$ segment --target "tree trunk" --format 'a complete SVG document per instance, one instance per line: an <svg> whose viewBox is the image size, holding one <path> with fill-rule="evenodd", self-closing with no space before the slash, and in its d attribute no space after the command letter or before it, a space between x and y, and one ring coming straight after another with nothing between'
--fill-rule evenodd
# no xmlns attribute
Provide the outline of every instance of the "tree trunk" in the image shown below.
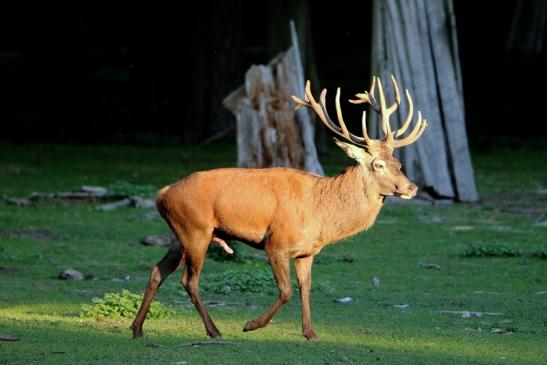
<svg viewBox="0 0 547 365"><path fill-rule="evenodd" d="M515 14L507 41L506 49L508 53L521 53L529 55L540 55L544 52L546 23L547 17L547 1L543 0L518 0L516 5Z"/></svg>
<svg viewBox="0 0 547 365"><path fill-rule="evenodd" d="M193 14L202 14L206 16L193 16L190 22L193 26L185 31L201 35L189 37L189 44L177 44L172 47L188 48L187 56L190 61L190 66L184 69L191 71L186 74L186 79L179 87L188 91L180 96L188 99L178 102L185 106L184 117L184 135L183 139L187 142L201 142L212 134L225 129L233 122L233 117L222 107L222 101L225 95L236 86L242 70L240 61L241 45L242 2L235 0L229 0L218 2L206 0L190 3Z"/></svg>
<svg viewBox="0 0 547 365"><path fill-rule="evenodd" d="M412 90L414 105L421 110L429 122L429 127L418 143L403 150L401 158L407 170L408 176L432 191L433 195L450 198L461 201L474 201L478 200L466 134L462 86L454 19L452 0L433 1L417 0L374 0L373 9L373 32L372 65L373 74L378 74L382 80L388 80L390 73L394 75L403 88ZM406 106L402 106L397 119L403 120L407 112ZM370 131L377 131L378 120L371 119ZM387 94L393 97L392 90L387 88Z"/></svg>

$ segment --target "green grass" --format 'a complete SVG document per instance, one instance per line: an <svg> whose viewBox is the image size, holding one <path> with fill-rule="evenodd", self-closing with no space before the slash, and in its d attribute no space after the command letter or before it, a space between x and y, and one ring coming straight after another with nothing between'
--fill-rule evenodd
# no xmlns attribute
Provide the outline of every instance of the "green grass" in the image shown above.
<svg viewBox="0 0 547 365"><path fill-rule="evenodd" d="M129 327L131 320L99 320L79 317L80 307L107 292L142 292L151 266L164 254L165 249L140 245L139 240L147 234L167 234L167 227L160 218L150 219L150 210L125 208L109 212L96 211L94 203L42 203L29 207L16 207L0 203L0 333L15 334L21 341L0 343L0 364L174 364L185 361L189 364L335 364L339 363L438 364L547 364L547 293L547 261L526 255L518 257L462 257L469 244L506 245L525 252L547 245L547 228L534 226L538 219L543 221L547 197L535 191L547 187L546 151L499 149L473 156L482 203L429 206L419 205L386 205L372 230L324 249L313 273L315 285L327 285L332 291L315 290L312 299L314 326L321 340L307 343L301 335L298 294L279 312L270 326L256 332L242 333L244 323L265 311L275 298L267 293L235 293L231 295L203 293L204 299L224 302L227 306L209 308L228 345L183 346L206 338L202 322L180 286L180 272L171 275L159 292L158 300L174 309L176 315L165 319L150 319L144 324L145 340L132 341ZM124 146L0 145L0 194L24 197L35 191L51 192L69 190L84 185L109 185L116 181L161 187L194 171L235 164L235 149L231 146L138 148ZM266 270L266 263L251 259L241 263L208 260L203 271L202 282L229 270ZM341 170L346 162L336 150L322 160L330 175ZM58 273L69 266L93 279L81 281L62 281L57 278ZM503 315L472 318L438 311L466 311L499 312ZM491 328L507 328L512 334L491 334ZM333 300L349 295L354 300L343 305ZM375 275L381 279L380 287L372 287L371 280ZM135 280L119 281L124 275L131 275ZM244 254L259 252L242 246ZM393 306L408 303L407 309ZM441 268L426 268L431 263Z"/></svg>

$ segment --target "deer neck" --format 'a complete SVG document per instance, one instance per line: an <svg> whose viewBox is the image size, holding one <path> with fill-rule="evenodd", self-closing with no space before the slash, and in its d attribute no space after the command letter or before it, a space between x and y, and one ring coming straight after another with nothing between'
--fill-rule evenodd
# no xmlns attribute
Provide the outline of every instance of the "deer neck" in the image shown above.
<svg viewBox="0 0 547 365"><path fill-rule="evenodd" d="M320 179L315 186L314 193L315 204L318 214L320 233L318 237L320 244L324 245L353 235L369 228L374 222L383 204L383 199L378 192L377 187L366 168L361 165L357 165L348 168L336 177Z"/></svg>

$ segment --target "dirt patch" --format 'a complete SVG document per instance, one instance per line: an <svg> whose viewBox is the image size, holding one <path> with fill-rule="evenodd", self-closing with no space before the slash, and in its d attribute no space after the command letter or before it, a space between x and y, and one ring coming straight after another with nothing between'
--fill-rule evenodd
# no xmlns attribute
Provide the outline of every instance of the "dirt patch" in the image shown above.
<svg viewBox="0 0 547 365"><path fill-rule="evenodd" d="M58 236L54 232L46 229L0 229L0 238L3 239L22 238L40 240L49 241L54 239Z"/></svg>
<svg viewBox="0 0 547 365"><path fill-rule="evenodd" d="M529 214L533 215L542 214L547 214L547 208L545 208L545 203L547 202L547 198L544 196L525 195L499 194L492 196L486 197L482 199L481 204L484 207L503 211L504 212L522 214Z"/></svg>
<svg viewBox="0 0 547 365"><path fill-rule="evenodd" d="M543 215L547 214L547 208L538 208L518 207L510 207L506 208L503 208L502 211L507 212L513 213L530 214L536 215L539 214L543 214Z"/></svg>

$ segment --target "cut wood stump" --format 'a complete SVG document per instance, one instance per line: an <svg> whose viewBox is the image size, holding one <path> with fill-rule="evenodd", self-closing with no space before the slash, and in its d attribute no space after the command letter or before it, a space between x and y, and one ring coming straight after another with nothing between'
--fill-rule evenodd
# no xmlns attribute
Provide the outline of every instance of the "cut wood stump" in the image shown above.
<svg viewBox="0 0 547 365"><path fill-rule="evenodd" d="M304 78L294 23L291 22L292 45L289 49L276 57L267 65L253 65L247 72L245 76L245 84L234 91L224 99L224 106L236 115L237 128L238 166L258 168L280 166L299 168L318 174L323 175L323 170L319 162L314 142L314 131L309 112L303 108L295 112L291 95L304 95Z"/></svg>

